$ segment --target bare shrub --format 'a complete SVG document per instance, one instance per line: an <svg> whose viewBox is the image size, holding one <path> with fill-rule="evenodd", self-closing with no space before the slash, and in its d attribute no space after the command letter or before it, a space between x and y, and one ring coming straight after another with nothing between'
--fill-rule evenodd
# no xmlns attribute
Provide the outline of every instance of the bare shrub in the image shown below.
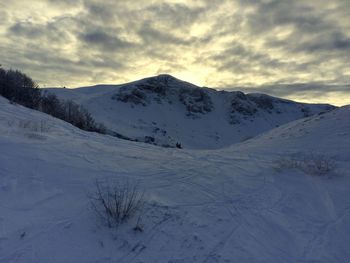
<svg viewBox="0 0 350 263"><path fill-rule="evenodd" d="M302 171L307 174L320 176L329 175L335 170L336 166L335 161L331 158L325 155L321 154L311 153L306 154L300 154L297 156L290 156L286 158L280 159L277 162L277 170L292 169L297 169Z"/></svg>
<svg viewBox="0 0 350 263"><path fill-rule="evenodd" d="M95 192L89 195L90 200L92 209L97 215L100 220L110 228L114 227L118 227L120 224L124 223L138 212L140 212L144 204L144 192L140 190L139 186L140 185L128 182L120 183L119 184L115 183L111 184L106 182L102 182L97 180L95 183Z"/></svg>

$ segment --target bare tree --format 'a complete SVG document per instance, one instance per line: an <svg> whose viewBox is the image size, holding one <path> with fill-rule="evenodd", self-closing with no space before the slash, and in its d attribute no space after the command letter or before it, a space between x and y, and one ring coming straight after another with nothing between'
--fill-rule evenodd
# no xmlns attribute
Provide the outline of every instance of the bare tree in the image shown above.
<svg viewBox="0 0 350 263"><path fill-rule="evenodd" d="M17 70L6 70L0 67L0 94L11 101L33 109L39 110L70 123L79 128L84 130L102 133L106 133L106 129L103 124L96 123L91 114L82 106L70 100L66 101L60 101L56 95L48 93L43 94L36 83L29 77L25 74Z"/></svg>

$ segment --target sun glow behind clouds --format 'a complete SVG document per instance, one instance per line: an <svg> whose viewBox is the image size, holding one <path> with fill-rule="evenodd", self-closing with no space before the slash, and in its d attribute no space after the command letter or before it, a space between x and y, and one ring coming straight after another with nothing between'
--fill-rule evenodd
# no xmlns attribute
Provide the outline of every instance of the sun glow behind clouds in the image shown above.
<svg viewBox="0 0 350 263"><path fill-rule="evenodd" d="M102 83L121 83L162 73L167 73L198 85L226 89L264 85L261 90L274 95L307 101L322 101L338 104L350 104L350 90L343 86L350 83L350 66L349 62L350 46L350 21L348 17L350 10L350 2L339 0L333 1L317 0L305 2L295 0L287 1L264 1L242 0L229 1L205 0L188 1L176 0L129 1L65 0L19 0L0 3L0 63L5 67L19 68L29 74L43 86L67 86L74 87ZM319 82L320 86L308 86L307 90L285 90L284 86L279 89L267 89L267 84L272 85L282 83L308 83ZM341 88L331 90L321 83L341 84Z"/></svg>

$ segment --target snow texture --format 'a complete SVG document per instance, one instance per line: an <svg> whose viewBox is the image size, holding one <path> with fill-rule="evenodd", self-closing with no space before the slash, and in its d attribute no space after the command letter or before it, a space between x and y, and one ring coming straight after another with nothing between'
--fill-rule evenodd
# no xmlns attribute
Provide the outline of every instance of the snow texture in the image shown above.
<svg viewBox="0 0 350 263"><path fill-rule="evenodd" d="M350 182L350 107L345 107L289 123L250 140L218 150L200 150L165 148L82 131L62 121L18 105L13 105L0 96L0 263L109 262L127 263L202 262L253 262L266 263L277 262L332 263L347 262L350 257L350 200L349 196ZM144 232L136 232L132 230L138 218L134 218L117 229L110 229L100 224L90 209L87 194L93 190L95 179L111 181L129 180L138 182L145 191L147 203L140 214ZM277 161L283 157L311 151L325 154L334 160L337 168L331 177L311 176L297 170L275 170ZM112 107L108 118L121 115L114 107L132 113L134 109L121 106L117 101L105 99L116 93L114 87L106 87L102 96L99 89L80 89L79 96L86 92L84 99L91 109L104 107L107 111ZM196 145L204 146L206 138L199 136L196 140ZM219 94L210 96L213 101L219 98ZM151 107L146 114L157 110ZM76 96L76 91L66 90ZM146 110L142 107L138 113Z"/></svg>

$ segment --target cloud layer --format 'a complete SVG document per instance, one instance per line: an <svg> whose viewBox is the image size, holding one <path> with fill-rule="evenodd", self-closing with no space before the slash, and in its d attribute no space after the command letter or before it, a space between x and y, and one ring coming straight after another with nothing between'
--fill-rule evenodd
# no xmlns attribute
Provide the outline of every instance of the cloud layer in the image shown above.
<svg viewBox="0 0 350 263"><path fill-rule="evenodd" d="M236 89L240 87L246 91L260 91L280 96L307 101L324 101L339 104L350 104L350 18L350 2L346 0L316 0L310 1L288 0L193 0L111 1L84 0L77 1L59 0L18 0L0 4L0 63L5 67L18 68L28 73L43 86L80 86L101 83L121 83L161 73L168 73L199 85L227 89Z"/></svg>

